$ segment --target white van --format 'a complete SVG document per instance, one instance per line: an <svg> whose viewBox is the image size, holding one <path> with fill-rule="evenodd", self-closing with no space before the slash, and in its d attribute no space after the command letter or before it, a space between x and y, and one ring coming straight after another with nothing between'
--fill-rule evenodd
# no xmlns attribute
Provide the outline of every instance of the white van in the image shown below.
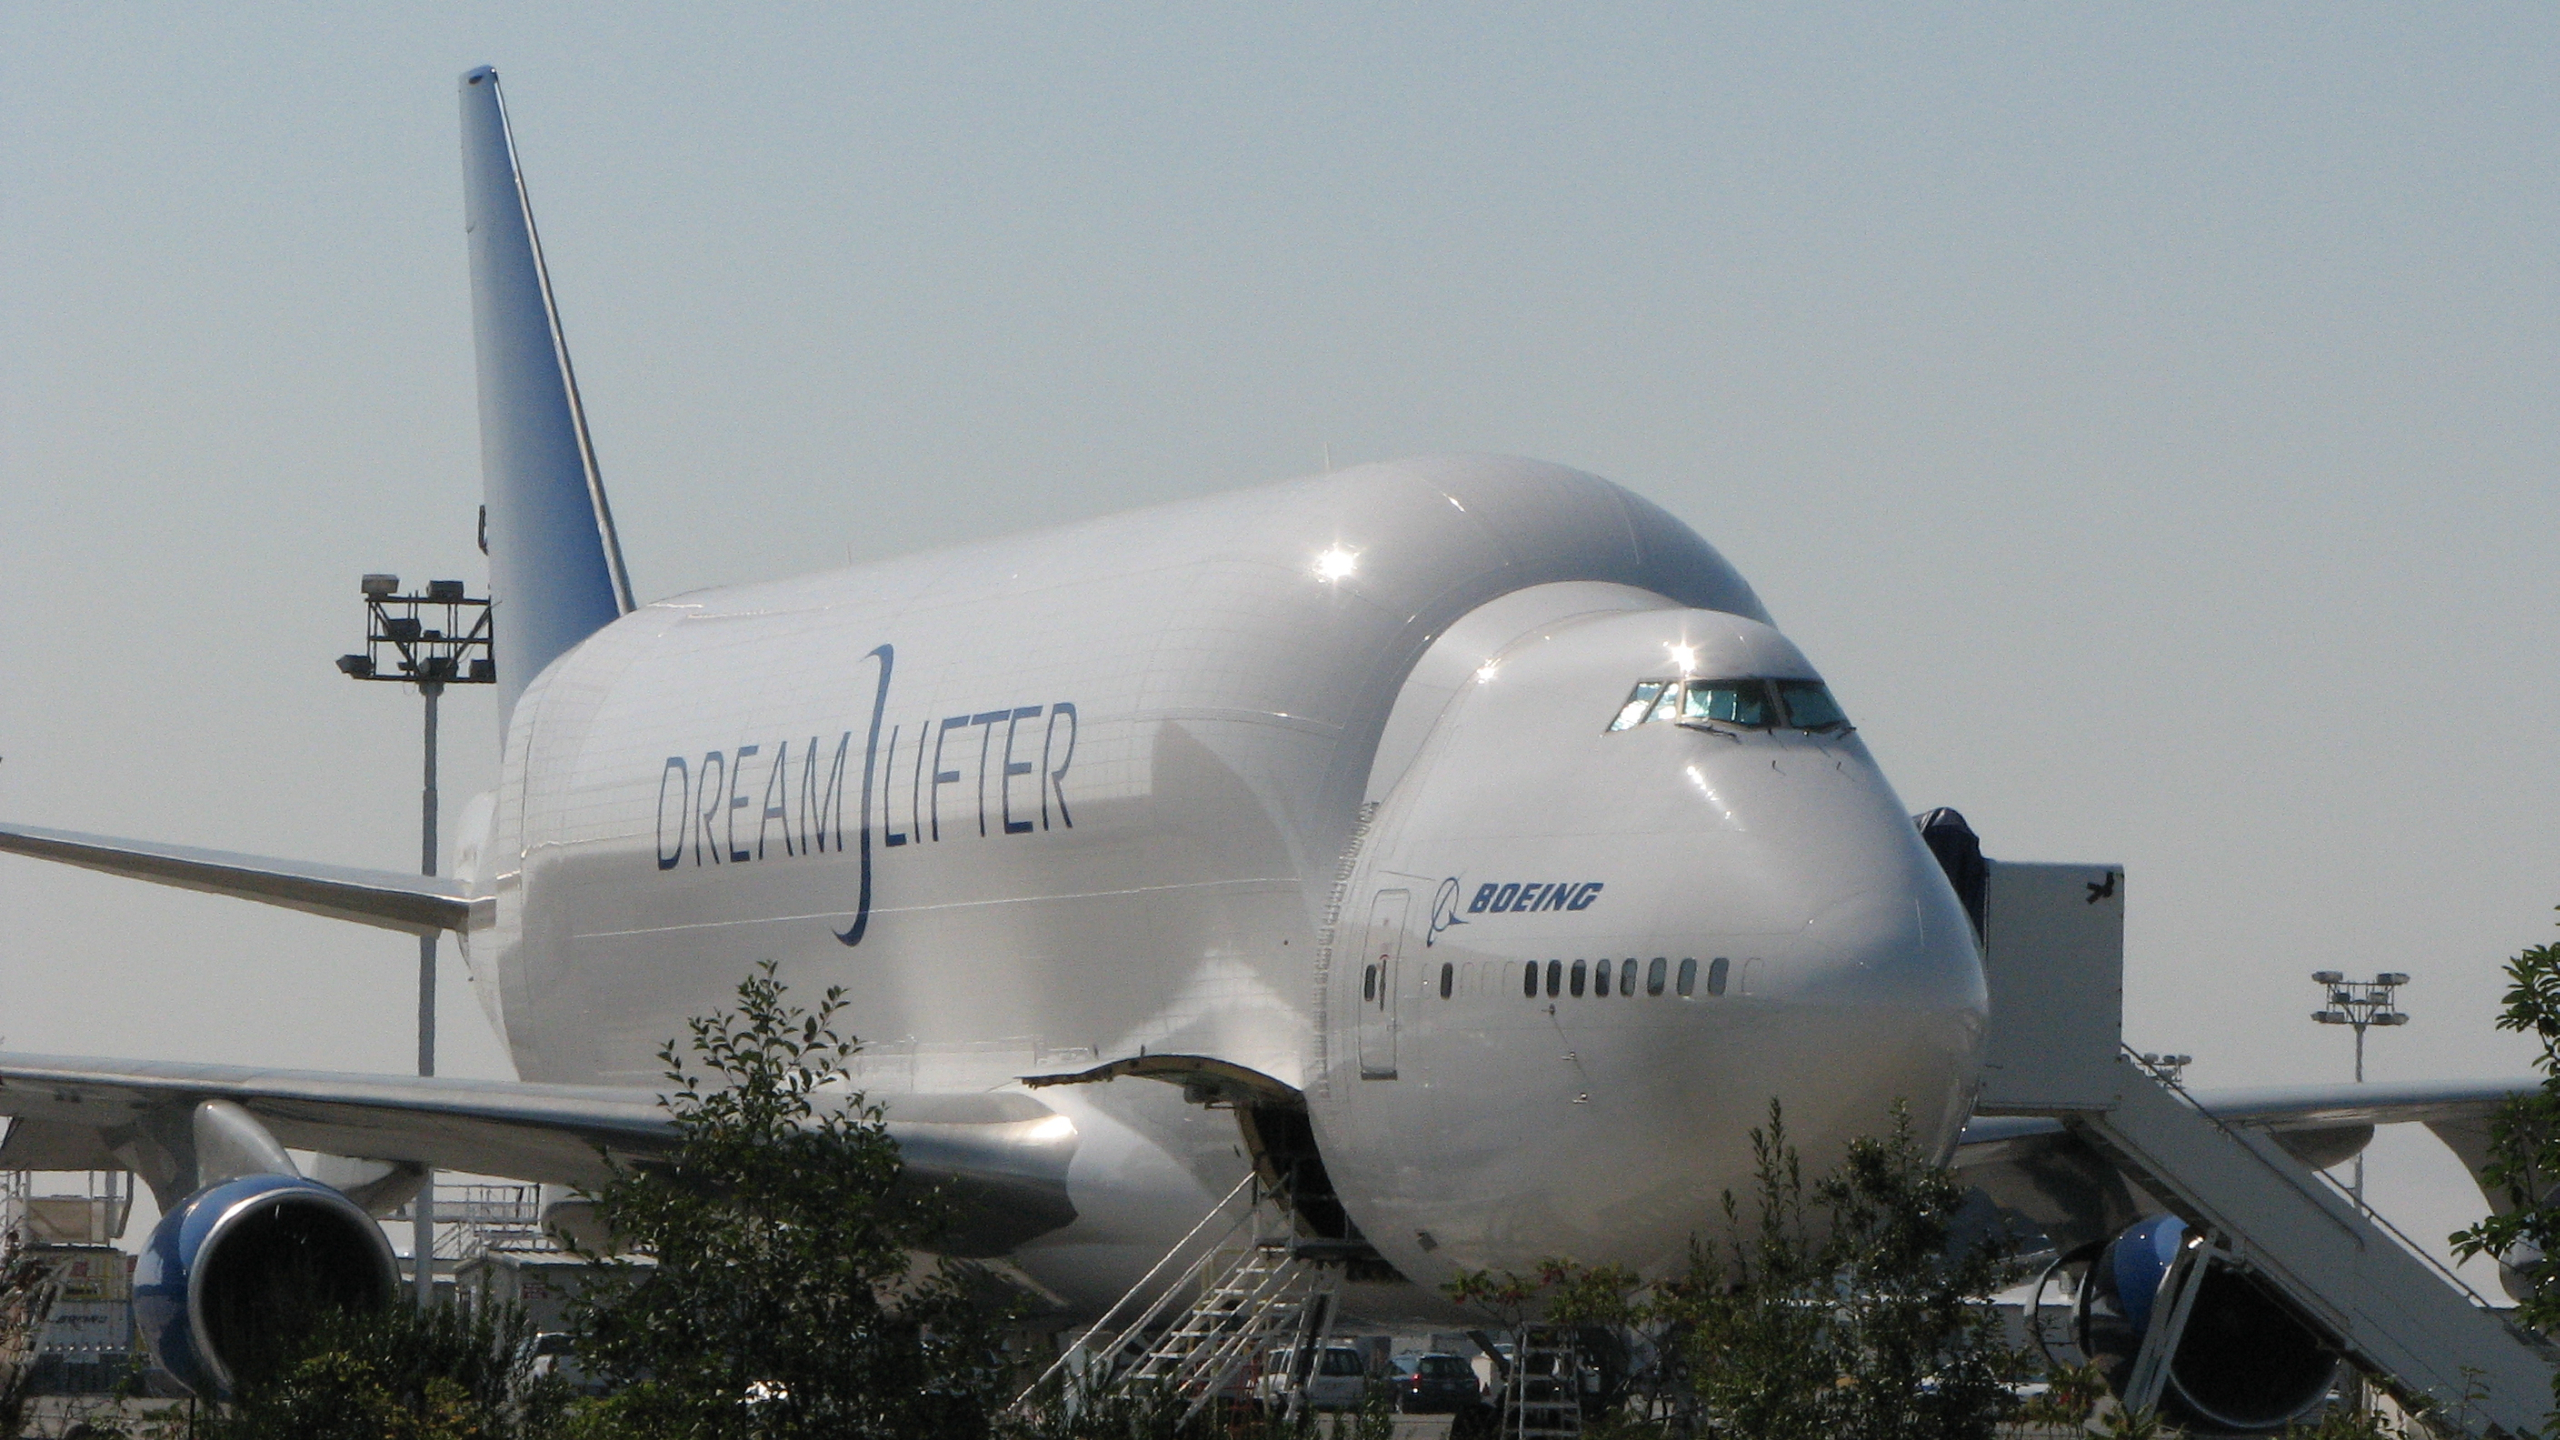
<svg viewBox="0 0 2560 1440"><path fill-rule="evenodd" d="M1366 1397L1371 1382L1362 1354L1357 1348L1346 1345L1326 1345L1316 1354L1304 1385L1307 1404L1319 1412L1357 1409ZM1265 1353L1252 1389L1253 1398L1267 1409L1278 1410L1286 1404L1297 1352L1285 1346Z"/></svg>

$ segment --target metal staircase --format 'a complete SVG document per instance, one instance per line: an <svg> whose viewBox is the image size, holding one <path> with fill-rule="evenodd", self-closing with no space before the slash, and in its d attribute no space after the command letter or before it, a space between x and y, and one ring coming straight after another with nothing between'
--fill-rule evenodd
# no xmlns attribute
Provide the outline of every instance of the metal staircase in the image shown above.
<svg viewBox="0 0 2560 1440"><path fill-rule="evenodd" d="M1275 1346L1288 1343L1303 1362L1330 1312L1342 1272L1339 1263L1301 1259L1286 1239L1262 1239L1247 1248L1214 1278L1204 1277L1198 1300L1153 1340L1121 1377L1122 1388L1181 1400L1181 1420L1188 1422L1256 1358Z"/></svg>
<svg viewBox="0 0 2560 1440"><path fill-rule="evenodd" d="M2280 1292L2364 1370L2391 1378L2395 1390L2432 1401L2438 1425L2481 1435L2493 1426L2512 1434L2534 1433L2550 1407L2552 1360L2546 1349L2416 1249L2393 1239L2381 1224L2267 1136L2221 1123L2128 1061L2124 1082L2111 1109L2080 1112L2069 1121L2122 1168L2206 1231L2221 1261L2256 1276ZM2147 1341L2128 1404L2154 1402L2177 1344L2183 1311L2175 1306Z"/></svg>
<svg viewBox="0 0 2560 1440"><path fill-rule="evenodd" d="M1506 1440L1570 1440L1583 1434L1580 1398L1581 1363L1573 1332L1569 1327L1526 1325L1517 1332L1517 1346L1506 1376L1498 1433Z"/></svg>
<svg viewBox="0 0 2560 1440"><path fill-rule="evenodd" d="M2123 1399L2137 1409L2159 1399L2206 1265L2236 1268L2275 1291L2338 1350L2408 1401L2426 1404L2430 1428L2479 1436L2538 1434L2552 1397L2553 1355L2370 1212L2360 1208L2265 1133L2222 1123L2146 1066L2121 1043L2123 876L2117 867L1992 863L1988 869L1985 955L1994 1017L1977 1115L2048 1116L2202 1233L2192 1258L2165 1281Z"/></svg>
<svg viewBox="0 0 2560 1440"><path fill-rule="evenodd" d="M1254 1182L1248 1176L1015 1401L1017 1411L1025 1410L1048 1385L1068 1376L1078 1403L1137 1397L1160 1407L1178 1407L1177 1426L1199 1414L1260 1356L1277 1347L1291 1347L1302 1371L1327 1328L1350 1255L1340 1244L1296 1239L1284 1213L1258 1196L1230 1226L1178 1272L1173 1267ZM1293 1374L1284 1393L1292 1402L1304 1373ZM1142 1307L1136 1302L1152 1290L1156 1298Z"/></svg>

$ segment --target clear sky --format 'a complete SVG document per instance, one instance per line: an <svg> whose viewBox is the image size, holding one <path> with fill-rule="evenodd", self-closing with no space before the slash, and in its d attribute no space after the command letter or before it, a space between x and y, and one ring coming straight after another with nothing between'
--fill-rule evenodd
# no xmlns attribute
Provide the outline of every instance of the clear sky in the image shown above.
<svg viewBox="0 0 2560 1440"><path fill-rule="evenodd" d="M1589 468L1655 498L1722 547L1831 679L1910 807L1960 806L1998 857L2122 861L2130 872L2129 1040L2192 1053L2203 1086L2345 1077L2346 1035L2312 1026L2312 968L2409 970L2411 1027L2373 1040L2377 1078L2520 1073L2528 1050L2489 1031L2503 958L2552 934L2560 861L2555 822L2555 150L2560 14L2545 6L1491 7L90 6L0 8L0 815L37 823L393 868L415 862L416 700L330 668L359 639L361 571L484 579L471 534L479 483L454 80L476 62L500 66L635 583L643 597L821 567L1418 451L1518 452ZM401 936L0 859L0 1043L21 1049L398 1071L411 1060L412 943ZM2408 1230L2437 1236L2477 1212L2459 1172L2421 1131L2376 1145L2373 1195ZM448 815L494 775L494 716L478 695L448 704ZM501 1076L506 1063L448 965L447 1072Z"/></svg>

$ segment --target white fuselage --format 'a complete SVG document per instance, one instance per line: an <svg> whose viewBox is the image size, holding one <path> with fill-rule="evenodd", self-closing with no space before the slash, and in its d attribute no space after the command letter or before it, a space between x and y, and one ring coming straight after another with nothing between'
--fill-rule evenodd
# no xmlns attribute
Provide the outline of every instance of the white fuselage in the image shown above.
<svg viewBox="0 0 2560 1440"><path fill-rule="evenodd" d="M768 958L802 995L843 985L872 1094L983 1090L1141 1055L1206 1056L1303 1092L1326 1168L1363 1236L1416 1283L1561 1254L1658 1270L1678 1262L1723 1190L1748 1184L1751 1129L1781 1100L1792 1136L1817 1160L1907 1102L1924 1143L1947 1144L1964 1117L1985 1007L1975 943L1957 903L1853 731L1610 723L1636 682L1697 674L1816 678L1736 574L1684 525L1605 481L1532 461L1448 457L1382 465L796 580L704 592L647 606L587 640L532 682L512 718L500 792L467 823L462 872L497 898L495 926L468 937L473 976L525 1079L651 1085L658 1049ZM1129 1080L1038 1091L1081 1132L1069 1184L1080 1218L1012 1258L1080 1306L1107 1303L1246 1170L1237 1125L1164 1084Z"/></svg>

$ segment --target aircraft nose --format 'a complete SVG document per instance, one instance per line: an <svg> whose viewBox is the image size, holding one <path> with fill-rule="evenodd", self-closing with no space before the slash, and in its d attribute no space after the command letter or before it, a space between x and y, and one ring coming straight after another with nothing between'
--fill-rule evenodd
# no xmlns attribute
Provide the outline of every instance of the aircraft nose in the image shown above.
<svg viewBox="0 0 2560 1440"><path fill-rule="evenodd" d="M1704 897L1697 916L1710 933L1723 928L1716 953L1744 971L1735 983L1759 1037L1746 1041L1772 1073L1792 1078L1774 1089L1807 1153L1884 1130L1895 1101L1908 1105L1917 1139L1931 1148L1949 1141L1963 1122L1987 1021L1987 996L1977 941L1960 903L1883 777L1866 764L1823 765L1820 776L1777 777L1763 763L1753 787L1749 834L1732 836L1749 850L1759 912L1737 925L1738 912L1719 897ZM1739 800L1739 783L1720 787Z"/></svg>

